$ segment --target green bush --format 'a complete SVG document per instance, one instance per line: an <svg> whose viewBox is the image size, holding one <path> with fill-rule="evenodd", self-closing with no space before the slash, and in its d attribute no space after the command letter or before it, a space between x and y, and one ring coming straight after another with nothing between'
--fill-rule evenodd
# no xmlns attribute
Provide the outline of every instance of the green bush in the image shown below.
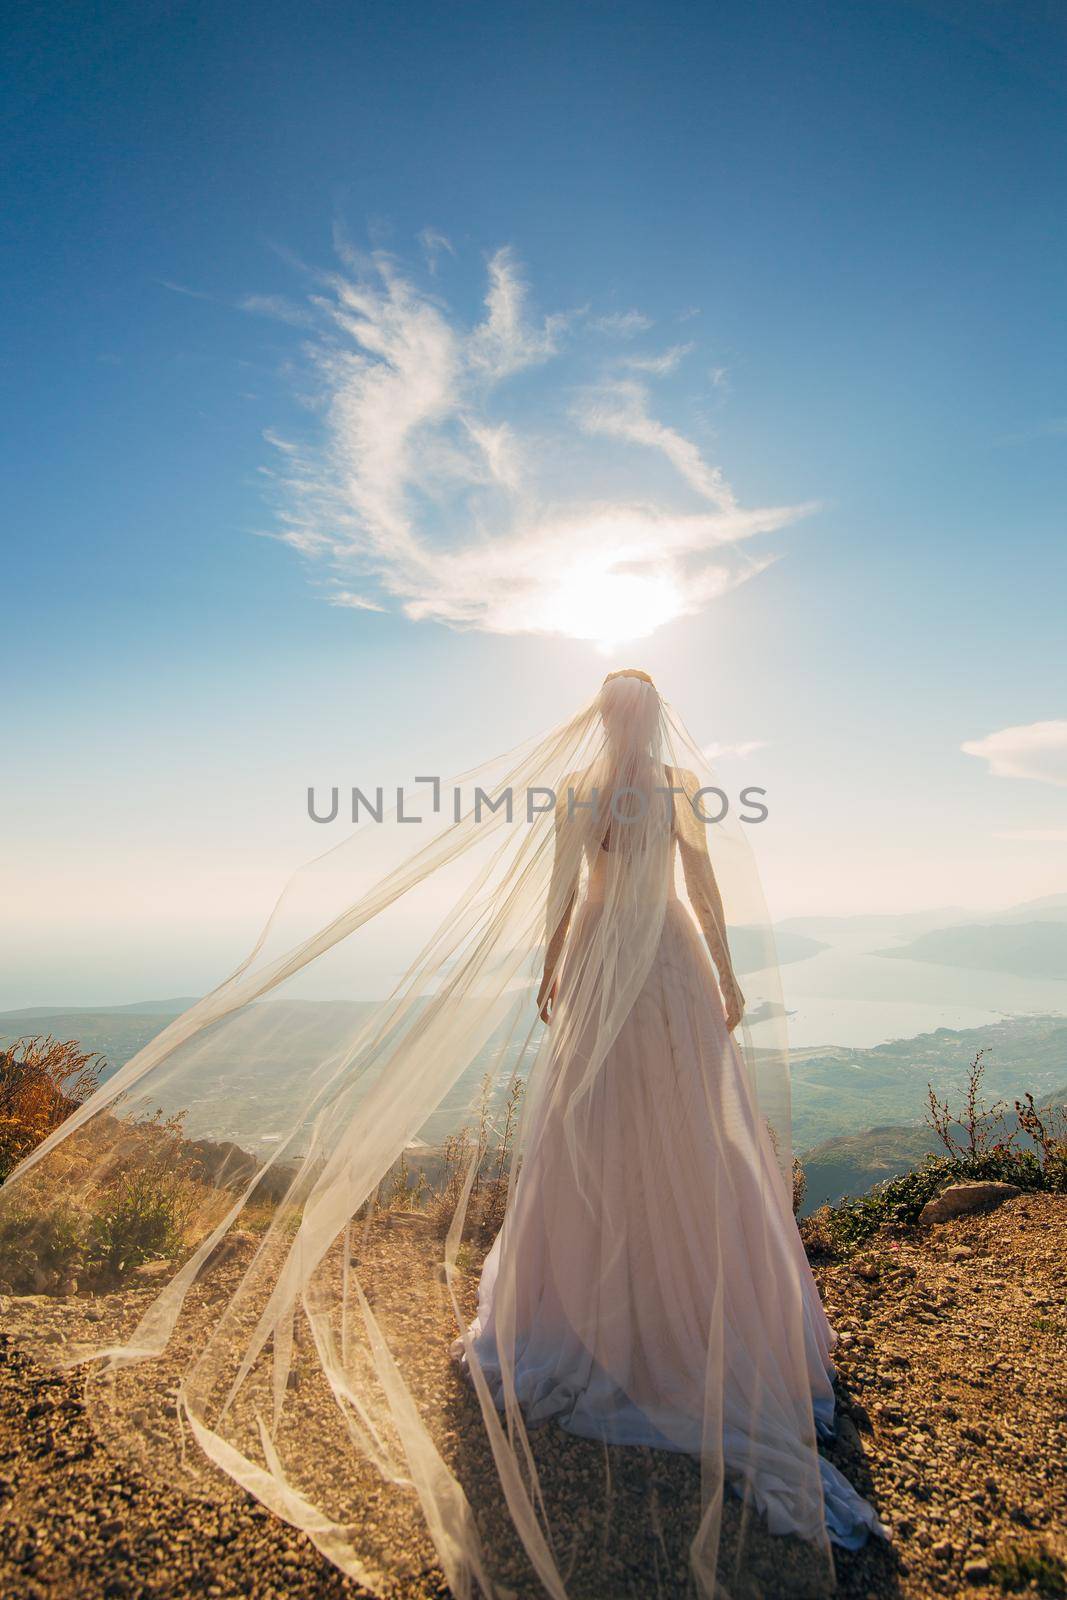
<svg viewBox="0 0 1067 1600"><path fill-rule="evenodd" d="M1033 1150L996 1147L963 1156L929 1156L915 1169L876 1186L865 1196L848 1198L835 1207L826 1206L807 1219L801 1230L812 1252L848 1257L883 1229L899 1231L915 1226L924 1206L952 1183L978 1180L1007 1182L1029 1192L1067 1192L1067 1163L1046 1162L1044 1167Z"/></svg>
<svg viewBox="0 0 1067 1600"><path fill-rule="evenodd" d="M951 1184L973 1180L1008 1182L1025 1191L1067 1193L1067 1133L1062 1108L1038 1105L1030 1092L1014 1102L1015 1125L1006 1129L1001 1116L1007 1108L1002 1101L989 1108L981 1095L985 1050L979 1050L970 1063L963 1106L957 1112L928 1085L928 1122L946 1153L928 1155L916 1169L879 1184L864 1196L847 1198L835 1207L825 1205L801 1223L801 1233L810 1255L849 1256L882 1230L899 1231L915 1226L925 1205ZM794 1196L798 1186L794 1172Z"/></svg>
<svg viewBox="0 0 1067 1600"><path fill-rule="evenodd" d="M77 1279L87 1260L87 1217L73 1206L60 1205L47 1212L35 1213L27 1210L9 1211L0 1222L0 1277L9 1289L19 1292L49 1292Z"/></svg>
<svg viewBox="0 0 1067 1600"><path fill-rule="evenodd" d="M113 1206L91 1218L88 1239L88 1257L91 1270L108 1278L119 1278L147 1261L163 1259L177 1251L181 1241L181 1229L172 1194L144 1179L140 1173L132 1179L121 1181Z"/></svg>

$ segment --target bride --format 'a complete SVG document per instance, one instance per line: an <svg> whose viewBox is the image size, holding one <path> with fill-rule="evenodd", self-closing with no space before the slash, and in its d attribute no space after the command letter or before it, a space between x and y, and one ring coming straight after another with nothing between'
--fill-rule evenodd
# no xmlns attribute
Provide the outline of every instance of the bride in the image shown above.
<svg viewBox="0 0 1067 1600"><path fill-rule="evenodd" d="M792 1216L787 1067L772 945L750 854L737 826L708 820L706 765L645 672L610 674L594 701L566 724L475 774L473 804L424 792L416 845L408 794L388 827L367 826L293 878L251 954L230 978L163 1030L30 1155L0 1193L0 1274L15 1292L15 1333L51 1359L90 1363L89 1397L112 1446L206 1494L232 1479L311 1538L336 1565L379 1595L423 1595L438 1563L454 1596L819 1595L834 1585L830 1542L854 1549L882 1528L873 1509L816 1448L833 1431L832 1334ZM353 1007L389 941L410 955L403 976L381 1005ZM526 1087L518 1138L492 1134ZM730 941L760 997L747 1016ZM472 1143L456 1126L480 1098L482 1131ZM478 1275L475 1267L499 1195L503 1217Z"/></svg>
<svg viewBox="0 0 1067 1600"><path fill-rule="evenodd" d="M700 1454L709 1419L722 1430L724 1471L748 1488L773 1532L816 1533L822 1516L834 1542L857 1548L878 1525L876 1515L826 1460L819 1462L825 1506L810 1505L784 1457L811 1441L813 1426L832 1432L832 1334L808 1266L773 1146L733 1040L745 1003L730 957L722 900L710 861L695 774L658 763L659 698L647 674L631 669L608 676L600 699L607 740L600 769L568 778L569 804L559 801L546 956L536 1004L555 1034L511 1205L481 1274L478 1317L469 1330L470 1347L499 1399L510 1388L531 1423L550 1419L587 1438ZM630 1011L605 1028L599 989L608 983L607 964L622 959L643 975ZM783 1301L799 1289L805 1378L798 1383L797 1350L777 1333ZM695 919L674 889L675 854ZM596 826L576 824L577 806L588 805ZM709 1392L709 1353L714 1360L716 1393ZM500 1305L503 1272L508 1274L506 1313Z"/></svg>

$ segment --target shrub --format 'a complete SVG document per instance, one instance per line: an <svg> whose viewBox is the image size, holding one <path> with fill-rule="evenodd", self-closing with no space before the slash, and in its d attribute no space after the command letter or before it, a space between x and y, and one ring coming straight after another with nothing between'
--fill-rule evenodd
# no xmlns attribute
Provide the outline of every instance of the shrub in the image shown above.
<svg viewBox="0 0 1067 1600"><path fill-rule="evenodd" d="M525 1086L518 1077L511 1081L499 1115L493 1115L493 1075L486 1074L474 1120L449 1134L428 1165L412 1171L403 1153L379 1186L375 1198L360 1213L421 1209L440 1234L448 1233L473 1163L474 1169L464 1223L464 1236L483 1242L491 1241L502 1224L507 1201L510 1168L518 1129Z"/></svg>
<svg viewBox="0 0 1067 1600"><path fill-rule="evenodd" d="M1002 1148L954 1158L929 1155L918 1168L875 1186L866 1196L848 1198L835 1207L823 1206L801 1224L801 1233L811 1253L847 1257L882 1230L900 1231L915 1226L924 1206L951 1184L968 1181L1003 1181L1028 1191L1043 1191L1049 1188L1048 1176L1033 1152Z"/></svg>
<svg viewBox="0 0 1067 1600"><path fill-rule="evenodd" d="M1067 1193L1067 1133L1062 1112L1050 1107L1037 1108L1031 1093L1015 1101L1016 1127L1002 1131L1003 1102L987 1109L981 1091L984 1051L979 1051L971 1062L963 1107L958 1115L928 1087L928 1122L944 1147L945 1155L928 1155L916 1169L874 1186L865 1196L847 1198L836 1206L823 1206L799 1225L808 1254L845 1258L861 1248L881 1230L898 1231L915 1226L924 1206L951 1184L968 1181L1002 1181L1029 1191ZM1032 1148L1021 1148L1016 1142L1021 1134L1030 1140Z"/></svg>
<svg viewBox="0 0 1067 1600"><path fill-rule="evenodd" d="M1006 1550L990 1561L991 1575L1003 1591L1010 1593L1025 1591L1047 1597L1067 1597L1067 1570L1062 1560L1041 1544L1027 1548L1017 1547Z"/></svg>
<svg viewBox="0 0 1067 1600"><path fill-rule="evenodd" d="M24 1208L6 1212L0 1221L0 1270L6 1289L26 1293L38 1293L65 1290L76 1283L87 1257L87 1217L73 1205L65 1204L37 1213Z"/></svg>
<svg viewBox="0 0 1067 1600"><path fill-rule="evenodd" d="M120 1278L147 1261L163 1259L178 1252L192 1218L203 1203L206 1188L199 1180L202 1174L201 1164L182 1135L182 1117L164 1120L161 1111L136 1125L139 1147L130 1163L115 1174L102 1210L94 1212L88 1226L87 1264L91 1275L107 1280Z"/></svg>
<svg viewBox="0 0 1067 1600"><path fill-rule="evenodd" d="M805 1170L799 1158L794 1156L792 1164L792 1210L795 1217L799 1215L807 1191L807 1178Z"/></svg>
<svg viewBox="0 0 1067 1600"><path fill-rule="evenodd" d="M0 1052L0 1183L55 1128L96 1089L103 1064L102 1057L83 1051L75 1040L57 1041L50 1035L23 1038Z"/></svg>

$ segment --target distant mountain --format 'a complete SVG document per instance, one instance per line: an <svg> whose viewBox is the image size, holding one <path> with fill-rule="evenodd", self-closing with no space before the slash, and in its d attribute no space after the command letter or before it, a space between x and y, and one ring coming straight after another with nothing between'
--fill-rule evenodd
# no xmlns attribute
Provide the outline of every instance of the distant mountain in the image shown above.
<svg viewBox="0 0 1067 1600"><path fill-rule="evenodd" d="M967 1030L944 1029L868 1048L826 1047L795 1051L791 1062L794 1147L803 1154L818 1148L826 1169L818 1191L852 1192L849 1172L854 1170L861 1189L894 1170L905 1170L916 1151L920 1157L928 1082L954 1102L966 1084L969 1066L977 1050L986 1049L984 1085L988 1100L1012 1099L1029 1089L1040 1099L1067 1083L1067 1017L1011 1017L995 1024ZM216 1055L208 1058L191 1089L190 1133L205 1139L253 1147L261 1138L275 1139L294 1100L294 1076L311 1071L336 1051L339 1039L352 1037L376 1007L376 1002L267 1002L275 1011L275 1028L244 1033L235 1028L231 1053L224 1066ZM160 1001L167 1011L142 1010L140 1005L102 1009L34 1010L0 1013L0 1047L30 1033L72 1038L106 1058L105 1081L171 1021L180 1002ZM499 1084L507 1080L514 1049L492 1042L466 1072L420 1135L425 1143L437 1145L476 1097L483 1075L491 1069ZM863 1138L873 1129L873 1146L825 1150L832 1140Z"/></svg>
<svg viewBox="0 0 1067 1600"><path fill-rule="evenodd" d="M947 907L901 914L881 913L841 916L802 916L785 919L776 925L777 935L798 935L815 939L830 947L857 950L866 950L877 944L896 939L911 939L923 933L973 919L973 915L962 908Z"/></svg>
<svg viewBox="0 0 1067 1600"><path fill-rule="evenodd" d="M904 945L872 952L880 956L1032 978L1067 979L1067 921L1050 918L1046 920L1024 921L1005 921L989 924L973 924L944 928L923 934Z"/></svg>
<svg viewBox="0 0 1067 1600"><path fill-rule="evenodd" d="M845 916L802 916L785 919L775 926L779 935L794 934L813 938L835 949L889 953L877 947L893 944L892 954L903 955L903 945L937 932L968 926L995 926L1025 923L1067 923L1067 894L1054 894L1003 909L978 912L959 907L945 907L906 913L880 913Z"/></svg>
<svg viewBox="0 0 1067 1600"><path fill-rule="evenodd" d="M728 939L734 967L739 975L762 969L767 965L768 948L766 935L762 930L740 926L728 928ZM808 959L828 947L822 942L805 934L776 927L774 931L774 950L779 966Z"/></svg>
<svg viewBox="0 0 1067 1600"><path fill-rule="evenodd" d="M937 1138L928 1127L887 1125L873 1128L857 1134L843 1134L827 1140L805 1153L802 1159L807 1183L802 1211L805 1216L827 1202L835 1203L845 1196L865 1194L875 1183L897 1176L916 1167L926 1154L939 1148Z"/></svg>
<svg viewBox="0 0 1067 1600"><path fill-rule="evenodd" d="M984 916L980 919L983 923L1039 922L1046 921L1067 922L1067 892L1042 897L1015 906L999 914Z"/></svg>
<svg viewBox="0 0 1067 1600"><path fill-rule="evenodd" d="M169 1017L178 1015L194 1004L199 997L186 996L162 1000L153 1000L105 1006L47 1006L27 1007L0 1013L0 1030L23 1022L34 1023L50 1016L71 1015L149 1014Z"/></svg>
<svg viewBox="0 0 1067 1600"><path fill-rule="evenodd" d="M86 1051L104 1056L106 1062L101 1075L104 1081L142 1048L186 1007L187 1002L175 1000L157 1002L162 1009L155 1011L149 1009L150 1002L112 1008L52 1008L38 1007L0 1013L0 1047L8 1046L23 1037L50 1034L59 1040L76 1039Z"/></svg>

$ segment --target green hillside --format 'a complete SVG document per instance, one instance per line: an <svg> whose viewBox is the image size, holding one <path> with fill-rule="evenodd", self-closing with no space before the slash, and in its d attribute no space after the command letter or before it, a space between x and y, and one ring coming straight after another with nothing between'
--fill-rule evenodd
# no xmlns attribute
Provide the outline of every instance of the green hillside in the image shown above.
<svg viewBox="0 0 1067 1600"><path fill-rule="evenodd" d="M835 1048L796 1052L792 1062L794 1144L802 1153L834 1137L889 1127L916 1127L924 1117L928 1082L942 1095L953 1096L965 1087L969 1065L978 1049L986 1050L984 1083L988 1097L1011 1099L1029 1089L1040 1099L1067 1084L1067 1019L1060 1017L1015 1017L980 1028L964 1030L943 1029L867 1049Z"/></svg>

